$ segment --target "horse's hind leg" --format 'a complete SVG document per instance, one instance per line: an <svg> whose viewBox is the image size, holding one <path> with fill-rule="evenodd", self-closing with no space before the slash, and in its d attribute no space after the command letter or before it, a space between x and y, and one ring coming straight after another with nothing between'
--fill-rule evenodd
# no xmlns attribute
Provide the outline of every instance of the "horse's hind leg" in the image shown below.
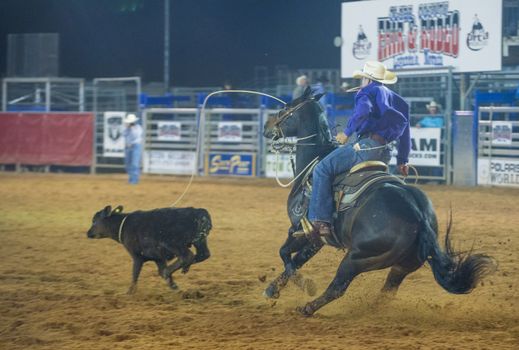
<svg viewBox="0 0 519 350"><path fill-rule="evenodd" d="M305 316L311 316L316 311L332 301L342 296L353 279L360 273L366 270L351 258L351 254L349 252L340 264L335 277L324 293L314 300L308 303L303 307L298 307L297 311Z"/></svg>
<svg viewBox="0 0 519 350"><path fill-rule="evenodd" d="M392 267L388 275L385 283L381 291L390 295L395 295L400 285L407 275L415 271L422 266L424 262L419 260L417 257L413 257L413 258L406 261L401 262L393 266Z"/></svg>

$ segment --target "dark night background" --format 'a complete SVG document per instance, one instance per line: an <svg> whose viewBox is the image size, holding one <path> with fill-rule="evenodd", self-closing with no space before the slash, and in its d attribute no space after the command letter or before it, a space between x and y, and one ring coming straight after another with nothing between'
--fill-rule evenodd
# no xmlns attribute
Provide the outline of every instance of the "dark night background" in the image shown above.
<svg viewBox="0 0 519 350"><path fill-rule="evenodd" d="M220 85L228 79L239 84L252 80L253 66L262 65L271 68L280 64L287 65L292 68L340 68L340 49L333 46L333 38L340 34L340 16L341 0L171 0L170 30L171 36L171 84L179 86ZM146 81L163 81L163 50L164 0L0 0L0 75L4 76L6 72L6 51L7 33L60 33L60 75L70 77L102 77L140 75Z"/></svg>

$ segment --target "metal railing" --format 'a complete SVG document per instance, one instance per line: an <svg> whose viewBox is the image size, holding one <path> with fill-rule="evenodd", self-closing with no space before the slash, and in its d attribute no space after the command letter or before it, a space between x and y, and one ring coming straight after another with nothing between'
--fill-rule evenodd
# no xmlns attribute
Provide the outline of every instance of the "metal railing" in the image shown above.
<svg viewBox="0 0 519 350"><path fill-rule="evenodd" d="M478 184L485 185L515 187L519 187L519 107L480 107L478 111Z"/></svg>

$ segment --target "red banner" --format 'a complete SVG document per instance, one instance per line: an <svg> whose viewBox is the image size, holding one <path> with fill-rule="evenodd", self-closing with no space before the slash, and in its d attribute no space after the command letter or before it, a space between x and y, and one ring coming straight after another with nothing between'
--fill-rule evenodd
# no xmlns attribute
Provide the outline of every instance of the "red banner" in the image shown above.
<svg viewBox="0 0 519 350"><path fill-rule="evenodd" d="M93 126L94 118L92 113L0 113L0 164L54 165L87 166L92 165L93 151Z"/></svg>

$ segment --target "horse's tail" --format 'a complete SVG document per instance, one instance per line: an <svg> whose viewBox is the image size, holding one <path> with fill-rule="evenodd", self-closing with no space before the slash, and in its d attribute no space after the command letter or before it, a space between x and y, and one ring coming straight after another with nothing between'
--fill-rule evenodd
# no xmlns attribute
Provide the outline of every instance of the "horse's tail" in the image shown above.
<svg viewBox="0 0 519 350"><path fill-rule="evenodd" d="M466 252L458 252L453 249L450 237L452 226L452 210L449 211L449 217L443 251L439 245L437 239L438 234L436 221L431 204L424 193L414 187L412 191L422 215L421 221L421 225L418 237L418 252L419 256L422 261L427 260L431 266L435 279L446 291L456 294L463 294L470 293L477 285L482 278L495 270L495 264L492 258L484 254L473 254L472 249Z"/></svg>

